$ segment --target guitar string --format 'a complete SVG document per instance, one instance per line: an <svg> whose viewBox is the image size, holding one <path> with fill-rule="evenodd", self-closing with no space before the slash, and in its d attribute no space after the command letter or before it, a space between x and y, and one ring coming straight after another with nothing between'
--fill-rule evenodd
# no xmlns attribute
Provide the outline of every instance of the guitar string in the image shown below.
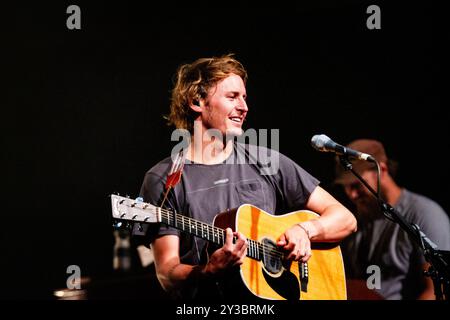
<svg viewBox="0 0 450 320"><path fill-rule="evenodd" d="M222 242L224 237L223 233L224 230L191 218L189 217L180 215L175 213L176 218L178 222L184 224L183 217L197 224L203 225L207 227L208 236L211 235L210 231L212 231L212 235L214 238L214 230L219 231L222 235ZM263 249L265 249L270 257L281 258L284 254L280 251L254 240L248 239ZM172 211L160 208L162 214L165 214L165 218L167 219L170 225L170 220L174 214ZM159 209L153 208L147 208L153 211L154 214ZM263 254L267 253L263 251Z"/></svg>
<svg viewBox="0 0 450 320"><path fill-rule="evenodd" d="M223 242L225 237L223 233L225 232L224 230L204 223L200 221L186 217L192 221L196 224L204 225L208 229L206 232L208 236L216 237ZM283 253L264 244L254 240L248 238L248 241L253 243L263 249L263 255L267 252L269 256L277 258L281 258L284 254ZM176 218L177 224L183 224L184 222L182 216L178 215ZM173 219L167 215L165 216L170 226L170 224ZM198 231L203 234L203 228L197 228ZM220 233L216 236L213 234L215 234ZM197 235L197 231L195 234ZM216 230L216 232L213 231ZM191 225L193 224L188 224Z"/></svg>
<svg viewBox="0 0 450 320"><path fill-rule="evenodd" d="M214 239L214 228L222 234L221 240L223 241L224 236L223 234L224 230L191 218L189 217L180 215L175 213L176 217L178 223L184 224L183 217L185 217L196 224L199 224L207 227L207 232L209 237L211 235L210 230ZM263 249L263 255L265 254L277 258L281 258L284 254L278 250L273 248L254 240L250 239L249 238L249 242L253 242L258 246ZM161 208L159 208L161 212L170 224L172 218L174 214L172 211ZM158 209L153 207L151 208L139 208L145 210L150 210L154 213L156 213ZM191 223L188 225L192 225ZM132 206L127 206L130 207ZM249 249L252 250L254 249Z"/></svg>
<svg viewBox="0 0 450 320"><path fill-rule="evenodd" d="M210 231L212 231L212 235L214 239L214 229L222 234L221 240L223 241L224 236L223 234L224 230L191 218L189 217L180 215L175 213L177 222L184 224L183 217L197 224L203 225L207 227L208 236L211 235ZM282 257L284 254L278 250L273 248L254 240L248 239L263 249L267 250L270 256L274 257L271 253L275 254L275 257ZM160 208L162 214L165 214L164 218L166 218L170 225L171 219L174 214L172 211ZM147 210L152 210L152 213L157 213L158 208L141 208ZM188 225L192 225L191 223Z"/></svg>
<svg viewBox="0 0 450 320"><path fill-rule="evenodd" d="M222 233L222 237L221 241L224 241L225 236L224 235L225 230L219 228L205 223L191 218L189 217L185 217L189 220L192 221L196 224L200 224L202 226L206 226L208 230L207 231L209 237L210 233L210 231L212 231L212 235L214 238L214 230L218 231L218 232ZM279 257L283 256L283 253L278 250L268 246L255 240L249 239L247 240L250 241L261 247L271 253L275 253ZM167 219L170 224L170 219L173 214L174 213L168 210L165 210L165 212L161 212L167 214ZM181 221L182 225L184 223L183 218L185 216L183 216L179 214L174 214L176 215L177 222ZM163 211L164 209L160 210Z"/></svg>
<svg viewBox="0 0 450 320"><path fill-rule="evenodd" d="M160 210L162 214L164 214L170 225L170 220L174 214L178 222L185 224L182 217L186 217L189 220L195 222L196 224L200 224L206 226L208 230L207 229L208 236L211 235L210 230L214 239L214 229L222 233L222 242L224 237L223 232L225 231L219 228L202 222L189 217L178 214L166 209L161 208L157 209L158 208L143 208L137 207L140 209L146 210L150 210L154 213L157 213L158 210ZM255 240L249 239L249 241L253 241L256 245L263 249L263 254L276 258L280 258L284 256L284 254L278 250L268 246ZM132 206L127 205L128 207Z"/></svg>

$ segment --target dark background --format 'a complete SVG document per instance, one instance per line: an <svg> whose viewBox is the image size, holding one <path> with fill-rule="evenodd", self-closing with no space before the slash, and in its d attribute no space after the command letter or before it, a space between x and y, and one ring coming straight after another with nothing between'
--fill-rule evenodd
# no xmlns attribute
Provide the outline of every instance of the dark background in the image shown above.
<svg viewBox="0 0 450 320"><path fill-rule="evenodd" d="M247 128L280 129L280 150L321 180L330 191L333 177L333 158L331 154L318 153L309 145L313 134L324 133L343 145L359 137L375 138L384 142L389 155L400 162L399 183L434 199L450 212L448 179L450 170L444 155L449 149L448 103L444 105L445 84L441 65L446 60L444 22L438 15L443 10L431 2L417 4L400 1L388 4L377 1L295 1L259 3L214 2L134 4L91 3L75 1L49 5L38 3L3 7L2 50L2 75L5 92L2 96L2 227L0 232L2 280L2 297L16 299L52 299L52 290L66 286L66 266L79 264L83 276L95 278L113 277L111 211L108 195L115 192L137 196L145 172L159 160L168 156L173 144L170 140L171 129L161 117L167 113L173 74L179 65L203 57L233 52L249 71L248 92L249 113ZM381 7L381 30L368 30L366 7L375 3ZM81 7L81 30L68 30L66 9L72 3Z"/></svg>

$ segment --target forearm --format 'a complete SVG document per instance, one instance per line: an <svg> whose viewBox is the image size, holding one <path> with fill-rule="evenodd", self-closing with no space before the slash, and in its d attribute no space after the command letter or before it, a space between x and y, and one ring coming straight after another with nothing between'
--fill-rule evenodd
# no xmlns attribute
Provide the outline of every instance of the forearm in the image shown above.
<svg viewBox="0 0 450 320"><path fill-rule="evenodd" d="M164 290L169 291L189 285L191 282L194 286L205 267L185 264L181 263L179 256L179 240L178 236L172 235L167 235L155 239L151 246L153 251L156 274L160 283Z"/></svg>
<svg viewBox="0 0 450 320"><path fill-rule="evenodd" d="M352 213L327 192L325 190L318 186L311 194L306 206L306 208L319 214L320 216L317 220L300 223L308 230L310 241L334 242L338 242L347 236L351 233L356 231L357 224L356 219Z"/></svg>
<svg viewBox="0 0 450 320"><path fill-rule="evenodd" d="M155 266L158 279L164 290L169 291L191 287L195 287L219 276L224 270L243 263L243 259L246 257L247 241L242 234L237 232L233 233L231 229L227 227L226 232L226 238L224 246L210 255L207 265L191 265L181 263L178 252L179 250L179 240L177 236L169 235L155 239L151 247L154 249ZM233 236L237 237L237 241L233 245Z"/></svg>
<svg viewBox="0 0 450 320"><path fill-rule="evenodd" d="M160 267L156 266L157 272L157 276L164 290L169 291L176 290L176 289L191 285L195 285L202 278L207 278L208 276L205 270L205 266L201 265L192 265L184 264L177 262L173 262L171 263L167 263L164 267Z"/></svg>
<svg viewBox="0 0 450 320"><path fill-rule="evenodd" d="M312 220L301 223L301 224L308 232L311 241L322 242L338 242L356 230L356 220L351 212L338 203L327 206L317 220Z"/></svg>

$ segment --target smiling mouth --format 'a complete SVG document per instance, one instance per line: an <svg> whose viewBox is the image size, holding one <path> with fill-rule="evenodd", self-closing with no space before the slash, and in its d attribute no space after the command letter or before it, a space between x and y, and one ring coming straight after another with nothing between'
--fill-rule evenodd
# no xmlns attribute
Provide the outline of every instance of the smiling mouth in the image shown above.
<svg viewBox="0 0 450 320"><path fill-rule="evenodd" d="M241 123L243 122L243 118L239 117L229 117L230 120L236 123L242 124Z"/></svg>

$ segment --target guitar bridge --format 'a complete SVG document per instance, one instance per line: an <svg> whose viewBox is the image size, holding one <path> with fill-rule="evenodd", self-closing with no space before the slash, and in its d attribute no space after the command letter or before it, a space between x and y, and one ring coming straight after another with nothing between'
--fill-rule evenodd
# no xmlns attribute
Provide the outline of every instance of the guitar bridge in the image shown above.
<svg viewBox="0 0 450 320"><path fill-rule="evenodd" d="M306 292L307 292L307 287L309 278L308 265L307 263L299 263L299 267L300 281L301 291Z"/></svg>

